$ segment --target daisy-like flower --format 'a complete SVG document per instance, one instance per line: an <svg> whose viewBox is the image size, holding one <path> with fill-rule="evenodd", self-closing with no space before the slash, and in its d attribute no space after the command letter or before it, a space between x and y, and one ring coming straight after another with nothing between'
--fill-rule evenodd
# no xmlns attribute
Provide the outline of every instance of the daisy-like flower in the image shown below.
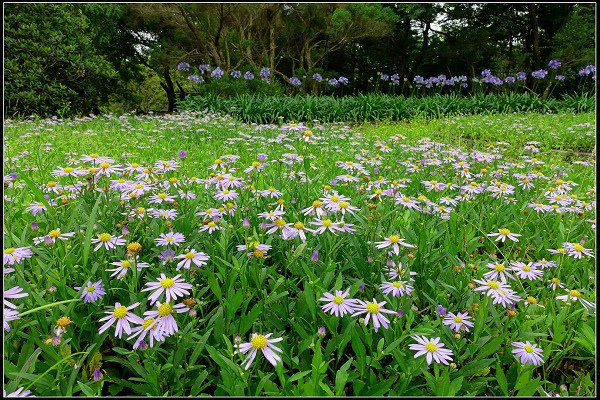
<svg viewBox="0 0 600 400"><path fill-rule="evenodd" d="M389 237L385 238L385 240L381 242L375 242L376 248L380 249L392 246L393 252L397 255L399 255L399 245L409 248L414 248L415 246L404 242L404 240L398 235L392 235Z"/></svg>
<svg viewBox="0 0 600 400"><path fill-rule="evenodd" d="M79 171L76 169L72 167L69 166L64 168L59 168L53 171L52 175L57 177L68 176L78 177Z"/></svg>
<svg viewBox="0 0 600 400"><path fill-rule="evenodd" d="M34 216L42 212L47 210L46 206L41 202L32 202L26 209L27 211L31 211L32 215Z"/></svg>
<svg viewBox="0 0 600 400"><path fill-rule="evenodd" d="M175 255L175 251L171 249L167 249L162 252L161 253L158 257L162 262L162 265L166 265L166 264L171 262L174 261Z"/></svg>
<svg viewBox="0 0 600 400"><path fill-rule="evenodd" d="M239 197L239 195L236 191L227 189L224 189L216 193L214 197L216 200L225 201L233 200Z"/></svg>
<svg viewBox="0 0 600 400"><path fill-rule="evenodd" d="M544 258L541 260L537 261L533 263L534 266L539 267L543 269L548 268L552 268L556 267L556 263L553 261L549 261Z"/></svg>
<svg viewBox="0 0 600 400"><path fill-rule="evenodd" d="M170 232L166 234L160 234L160 237L155 239L157 245L162 246L167 246L172 245L179 246L179 244L184 242L185 241L185 237L183 234L179 233Z"/></svg>
<svg viewBox="0 0 600 400"><path fill-rule="evenodd" d="M403 265L399 260L396 264L392 259L388 259L388 264L385 268L386 273L387 272L390 279L403 279L408 272L409 281L414 281L413 276L417 275L417 272L409 271L403 267ZM390 252L389 255L394 254Z"/></svg>
<svg viewBox="0 0 600 400"><path fill-rule="evenodd" d="M115 161L114 160L108 157L104 156L100 156L99 154L95 153L90 153L92 154L82 156L81 159L82 162L90 162L94 164L99 164L104 162L108 163L112 163Z"/></svg>
<svg viewBox="0 0 600 400"><path fill-rule="evenodd" d="M316 215L318 219L322 217L324 213L323 208L322 209L323 203L319 200L315 200L317 201L313 201L312 205L309 207L302 209L301 212L305 215Z"/></svg>
<svg viewBox="0 0 600 400"><path fill-rule="evenodd" d="M476 291L485 291L487 295L493 298L493 304L497 304L499 303L506 307L511 304L516 303L522 299L516 295L516 292L512 290L510 286L506 284L501 282L488 280L484 281L475 279L474 281L482 286L474 289Z"/></svg>
<svg viewBox="0 0 600 400"><path fill-rule="evenodd" d="M121 172L121 168L113 167L110 163L106 162L101 162L103 163L98 164L98 170L96 174L98 176L104 175L108 177L112 174L118 173Z"/></svg>
<svg viewBox="0 0 600 400"><path fill-rule="evenodd" d="M186 312L190 309L183 303L173 305L169 302L163 303L157 302L157 309L144 312L144 315L150 318L154 318L156 321L157 329L166 337L173 335L174 333L178 331L178 326L172 314L173 312L180 313Z"/></svg>
<svg viewBox="0 0 600 400"><path fill-rule="evenodd" d="M207 261L211 258L206 254L192 249L184 254L176 256L175 258L183 260L177 263L176 271L183 267L189 270L192 262L197 266L200 267L207 264Z"/></svg>
<svg viewBox="0 0 600 400"><path fill-rule="evenodd" d="M131 329L133 334L127 339L130 340L136 337L137 338L133 346L134 350L140 347L146 336L150 337L149 338L149 347L154 347L154 341L160 342L164 341L165 337L162 331L158 327L156 319L152 318L145 318L142 323L142 324Z"/></svg>
<svg viewBox="0 0 600 400"><path fill-rule="evenodd" d="M392 282L383 282L380 287L380 288L385 296L391 292L393 296L397 297L401 297L405 295L409 295L413 291L413 287L406 282L399 280Z"/></svg>
<svg viewBox="0 0 600 400"><path fill-rule="evenodd" d="M171 203L175 201L174 197L164 192L159 192L161 193L154 194L149 197L149 201L156 204L160 204L163 202Z"/></svg>
<svg viewBox="0 0 600 400"><path fill-rule="evenodd" d="M355 311L355 307L357 306L357 299L346 299L349 293L350 289L348 288L344 293L340 290L336 290L335 296L328 292L324 293L323 296L318 300L327 302L328 303L322 306L322 310L338 317L342 317L346 314L349 314Z"/></svg>
<svg viewBox="0 0 600 400"><path fill-rule="evenodd" d="M15 248L13 247L4 249L3 261L3 265L12 265L20 263L21 260L32 257L33 253L30 246L25 247Z"/></svg>
<svg viewBox="0 0 600 400"><path fill-rule="evenodd" d="M341 212L342 215L345 215L346 211L347 212L354 215L355 211L359 211L360 209L351 205L346 201L340 201L336 203L331 203L329 207L327 208L332 212Z"/></svg>
<svg viewBox="0 0 600 400"><path fill-rule="evenodd" d="M145 182L136 182L136 183L129 185L126 192L125 192L128 197L132 197L137 198L142 196L143 194L152 190L152 186L148 184Z"/></svg>
<svg viewBox="0 0 600 400"><path fill-rule="evenodd" d="M513 233L508 229L506 228L502 228L498 230L498 233L491 233L486 236L495 237L497 237L495 241L501 240L503 243L507 238L515 242L518 242L518 237L522 235L514 233Z"/></svg>
<svg viewBox="0 0 600 400"><path fill-rule="evenodd" d="M561 300L565 302L571 301L576 302L578 301L589 311L595 314L596 304L584 299L583 300L581 291L577 290L573 290L565 289L567 293L566 295L557 296L556 299Z"/></svg>
<svg viewBox="0 0 600 400"><path fill-rule="evenodd" d="M508 272L506 267L501 263L495 262L497 263L488 263L486 266L492 270L483 275L483 278L490 280L499 280L503 283L507 283L507 278L515 280L516 278Z"/></svg>
<svg viewBox="0 0 600 400"><path fill-rule="evenodd" d="M234 354L240 353L244 354L248 353L246 359L242 362L241 366L245 366L244 370L247 370L253 362L259 349L266 359L274 366L281 361L281 357L275 353L281 353L284 351L272 343L283 341L282 337L271 339L272 333L264 335L255 333L253 333L250 342L237 344L235 346L236 350Z"/></svg>
<svg viewBox="0 0 600 400"><path fill-rule="evenodd" d="M593 256L592 252L588 249L584 248L580 243L573 243L565 242L564 244L563 242L563 246L567 251L568 255L573 257L574 258L579 259L584 255L591 257L593 257Z"/></svg>
<svg viewBox="0 0 600 400"><path fill-rule="evenodd" d="M259 242L251 242L249 246L244 245L240 245L236 246L237 251L253 250L247 253L248 257L261 258L266 258L266 252L272 248L270 245L262 244Z"/></svg>
<svg viewBox="0 0 600 400"><path fill-rule="evenodd" d="M533 305L544 308L546 307L540 304L539 304L536 298L532 296L528 296L524 301L524 303L526 306Z"/></svg>
<svg viewBox="0 0 600 400"><path fill-rule="evenodd" d="M265 166L265 164L263 164L257 161L254 161L249 167L245 169L244 170L245 173L249 173L253 171L261 171Z"/></svg>
<svg viewBox="0 0 600 400"><path fill-rule="evenodd" d="M470 317L468 313L461 313L455 314L450 312L444 317L443 324L448 326L457 333L464 331L469 332L469 327L474 327L473 323L469 319Z"/></svg>
<svg viewBox="0 0 600 400"><path fill-rule="evenodd" d="M400 205L402 205L407 208L419 210L420 208L419 203L416 199L412 199L405 196L401 196L399 193L395 198L395 204Z"/></svg>
<svg viewBox="0 0 600 400"><path fill-rule="evenodd" d="M83 299L84 303L92 303L97 301L101 299L106 294L102 280L93 283L89 280L81 294L80 298ZM75 287L74 289L78 291L82 289L82 287Z"/></svg>
<svg viewBox="0 0 600 400"><path fill-rule="evenodd" d="M534 343L530 343L529 341L524 342L512 342L512 344L515 348L511 351L519 361L523 364L531 364L536 366L541 365L544 361L542 357L543 350Z"/></svg>
<svg viewBox="0 0 600 400"><path fill-rule="evenodd" d="M325 219L321 220L315 220L309 224L317 226L317 228L313 230L314 235L315 234L322 234L327 230L334 234L338 234L336 233L341 230L340 229L338 225L326 217Z"/></svg>
<svg viewBox="0 0 600 400"><path fill-rule="evenodd" d="M33 238L33 242L37 245L43 242L48 244L52 243L52 244L56 243L56 239L59 239L65 241L69 238L75 235L75 232L61 233L59 228L51 230L47 235Z"/></svg>
<svg viewBox="0 0 600 400"><path fill-rule="evenodd" d="M522 262L511 262L511 270L515 272L518 277L522 279L535 280L540 279L543 275L543 271L538 269L531 262L526 264Z"/></svg>
<svg viewBox="0 0 600 400"><path fill-rule="evenodd" d="M278 198L282 196L283 195L280 191L273 187L269 187L268 189L263 190L259 190L258 192L261 196L266 197Z"/></svg>
<svg viewBox="0 0 600 400"><path fill-rule="evenodd" d="M161 273L159 280L146 283L146 287L140 291L155 291L149 296L150 304L154 304L159 299L164 291L166 294L166 301L170 302L171 299L175 300L180 297L191 294L187 289L191 290L193 286L182 279L179 279L181 275L177 275L172 278L167 277L164 273Z"/></svg>
<svg viewBox="0 0 600 400"><path fill-rule="evenodd" d="M127 242L120 236L113 236L108 233L99 234L97 239L91 239L91 243L97 243L97 245L94 249L94 251L100 250L100 247L104 246L106 250L114 249L117 246L122 246Z"/></svg>
<svg viewBox="0 0 600 400"><path fill-rule="evenodd" d="M174 220L177 216L177 211L174 209L157 209L151 208L147 210L150 215L154 218L161 218L167 220Z"/></svg>
<svg viewBox="0 0 600 400"><path fill-rule="evenodd" d="M10 326L8 322L20 319L19 314L20 313L16 310L11 309L7 308L3 308L3 326L5 331L10 331Z"/></svg>
<svg viewBox="0 0 600 400"><path fill-rule="evenodd" d="M220 225L213 221L207 220L205 220L202 226L199 230L199 232L209 231L207 233L211 234L216 230L220 230L222 229Z"/></svg>
<svg viewBox="0 0 600 400"><path fill-rule="evenodd" d="M199 212L194 215L198 216L202 216L206 219L216 219L221 217L223 213L216 208L210 208L203 211Z"/></svg>
<svg viewBox="0 0 600 400"><path fill-rule="evenodd" d="M112 269L107 269L106 272L112 272L111 277L117 276L117 279L123 279L133 264L133 260L128 259L120 261L110 263L118 268ZM142 268L149 267L149 264L144 262L137 262L137 271L140 272Z"/></svg>
<svg viewBox="0 0 600 400"><path fill-rule="evenodd" d="M367 325L370 319L372 319L373 325L376 333L380 326L382 326L387 330L389 321L382 313L396 314L396 311L385 309L383 307L386 303L385 301L378 303L374 298L372 302L366 302L357 298L357 303L354 314L351 316L356 316L362 314L366 314L364 321L365 326Z"/></svg>
<svg viewBox="0 0 600 400"><path fill-rule="evenodd" d="M12 288L4 291L3 294L3 302L5 307L7 307L15 309L18 307L6 299L14 299L19 298L26 297L30 294L22 292L24 289L18 286L16 286Z"/></svg>
<svg viewBox="0 0 600 400"><path fill-rule="evenodd" d="M440 342L440 337L429 339L424 336L415 335L411 337L419 343L415 344L410 344L409 347L411 350L415 350L418 352L414 355L414 359L425 354L427 363L429 366L434 359L436 363L442 363L449 366L449 361L452 361L453 352L451 350L443 348L445 344Z"/></svg>
<svg viewBox="0 0 600 400"><path fill-rule="evenodd" d="M557 288L562 288L566 287L562 284L559 278L553 277L548 281L550 284L550 288L555 291L559 289Z"/></svg>
<svg viewBox="0 0 600 400"><path fill-rule="evenodd" d="M313 231L305 227L304 223L298 221L294 223L287 223L287 229L282 230L282 238L285 240L289 240L299 236L302 242L306 242L306 238L305 231L312 232Z"/></svg>
<svg viewBox="0 0 600 400"><path fill-rule="evenodd" d="M115 337L121 338L124 330L126 334L131 334L131 330L130 323L141 324L143 323L143 319L129 311L140 305L139 301L127 307L126 307L117 302L116 301L113 311L106 311L107 316L100 319L99 322L107 321L99 330L99 335L105 331L116 322Z"/></svg>
<svg viewBox="0 0 600 400"><path fill-rule="evenodd" d="M34 397L36 396L32 395L30 390L23 390L25 389L24 387L20 387L15 391L8 394L7 395L5 389L4 392L4 397Z"/></svg>
<svg viewBox="0 0 600 400"><path fill-rule="evenodd" d="M281 218L277 218L271 222L265 224L265 228L269 228L266 233L271 234L277 231L278 230L286 231L287 229L287 225L286 221Z"/></svg>

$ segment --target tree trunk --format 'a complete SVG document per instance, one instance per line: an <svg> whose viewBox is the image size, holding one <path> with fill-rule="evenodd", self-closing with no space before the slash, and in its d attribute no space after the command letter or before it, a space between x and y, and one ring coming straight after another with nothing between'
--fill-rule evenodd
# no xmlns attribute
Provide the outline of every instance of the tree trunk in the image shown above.
<svg viewBox="0 0 600 400"><path fill-rule="evenodd" d="M531 42L533 50L533 69L541 69L541 59L539 43L539 23L537 13L537 4L528 4L531 38Z"/></svg>
<svg viewBox="0 0 600 400"><path fill-rule="evenodd" d="M163 71L163 77L166 82L160 82L161 87L164 89L167 95L168 103L168 112L171 113L175 111L176 107L176 93L174 89L174 86L168 67L165 67Z"/></svg>

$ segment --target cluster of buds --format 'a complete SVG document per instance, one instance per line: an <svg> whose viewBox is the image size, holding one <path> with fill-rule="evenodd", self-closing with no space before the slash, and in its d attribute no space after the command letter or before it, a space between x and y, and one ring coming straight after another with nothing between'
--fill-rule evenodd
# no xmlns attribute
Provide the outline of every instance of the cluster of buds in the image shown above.
<svg viewBox="0 0 600 400"><path fill-rule="evenodd" d="M52 336L44 341L45 345L50 345L57 346L61 344L62 340L62 335L66 332L67 328L72 322L69 317L63 316L57 320L56 325L53 336Z"/></svg>

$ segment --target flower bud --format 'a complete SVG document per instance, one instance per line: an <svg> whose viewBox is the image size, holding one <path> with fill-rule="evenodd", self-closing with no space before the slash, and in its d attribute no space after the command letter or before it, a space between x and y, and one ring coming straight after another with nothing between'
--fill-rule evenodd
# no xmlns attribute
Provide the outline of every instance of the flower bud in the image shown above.
<svg viewBox="0 0 600 400"><path fill-rule="evenodd" d="M317 336L321 337L319 338L324 338L326 335L326 331L325 327L321 326L320 326L317 331Z"/></svg>

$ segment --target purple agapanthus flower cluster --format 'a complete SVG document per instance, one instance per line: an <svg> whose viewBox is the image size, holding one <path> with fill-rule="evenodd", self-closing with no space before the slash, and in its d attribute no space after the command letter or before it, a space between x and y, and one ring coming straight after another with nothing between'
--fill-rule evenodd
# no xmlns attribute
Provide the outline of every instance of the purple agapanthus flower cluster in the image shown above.
<svg viewBox="0 0 600 400"><path fill-rule="evenodd" d="M260 71L259 76L260 74L261 79L267 83L268 84L270 84L270 80L271 72L270 68L266 67L263 67Z"/></svg>
<svg viewBox="0 0 600 400"><path fill-rule="evenodd" d="M589 65L579 71L579 76L587 76L593 73L595 76L596 68L594 65Z"/></svg>
<svg viewBox="0 0 600 400"><path fill-rule="evenodd" d="M521 71L522 72L517 72L516 77L517 80L521 81L525 81L527 77L526 73Z"/></svg>
<svg viewBox="0 0 600 400"><path fill-rule="evenodd" d="M253 80L254 78L254 74L249 71L246 71L244 75L244 79L249 80Z"/></svg>
<svg viewBox="0 0 600 400"><path fill-rule="evenodd" d="M237 70L234 70L230 72L230 76L234 78L235 79L239 79L241 76L241 71Z"/></svg>
<svg viewBox="0 0 600 400"><path fill-rule="evenodd" d="M399 85L400 83L400 78L398 73L391 75L390 78L391 83L395 85Z"/></svg>
<svg viewBox="0 0 600 400"><path fill-rule="evenodd" d="M290 84L295 87L297 87L301 85L301 81L298 77L292 76L290 79Z"/></svg>
<svg viewBox="0 0 600 400"><path fill-rule="evenodd" d="M211 73L211 77L215 79L219 79L224 75L224 71L219 67L217 66Z"/></svg>
<svg viewBox="0 0 600 400"><path fill-rule="evenodd" d="M204 82L204 80L201 76L193 74L193 75L188 76L188 80L189 80L195 83L200 83Z"/></svg>
<svg viewBox="0 0 600 400"><path fill-rule="evenodd" d="M328 80L328 84L333 87L335 87L339 86L339 83L337 79L336 78L332 78Z"/></svg>
<svg viewBox="0 0 600 400"><path fill-rule="evenodd" d="M343 85L347 85L349 82L349 81L346 77L342 76L338 78L338 82Z"/></svg>
<svg viewBox="0 0 600 400"><path fill-rule="evenodd" d="M553 59L548 63L548 67L552 69L557 69L562 65L560 61L556 59Z"/></svg>
<svg viewBox="0 0 600 400"><path fill-rule="evenodd" d="M389 81L390 77L389 75L385 74L381 74L381 80L385 82Z"/></svg>
<svg viewBox="0 0 600 400"><path fill-rule="evenodd" d="M202 64L198 66L200 72L210 72L211 70L211 66L208 64Z"/></svg>
<svg viewBox="0 0 600 400"><path fill-rule="evenodd" d="M177 65L177 69L180 71L188 71L190 67L190 64L186 62L181 62Z"/></svg>
<svg viewBox="0 0 600 400"><path fill-rule="evenodd" d="M313 73L312 79L318 82L320 82L324 79L323 78L320 73L315 73L314 75Z"/></svg>
<svg viewBox="0 0 600 400"><path fill-rule="evenodd" d="M542 69L534 71L531 74L533 78L538 79L542 79L546 77L549 71Z"/></svg>

